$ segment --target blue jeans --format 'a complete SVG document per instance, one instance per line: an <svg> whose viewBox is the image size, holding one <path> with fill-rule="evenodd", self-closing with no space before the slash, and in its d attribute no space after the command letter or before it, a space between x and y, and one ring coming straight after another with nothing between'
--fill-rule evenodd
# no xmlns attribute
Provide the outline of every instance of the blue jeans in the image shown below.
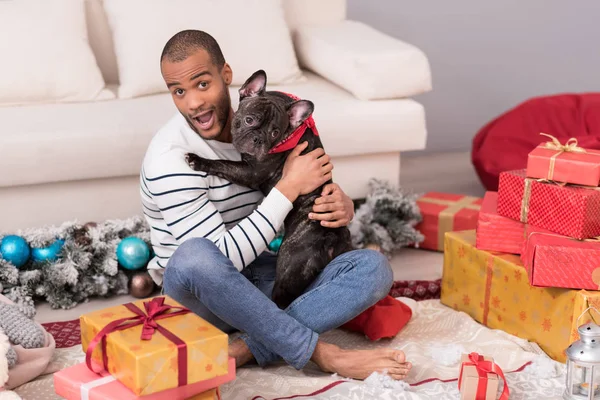
<svg viewBox="0 0 600 400"><path fill-rule="evenodd" d="M192 238L181 244L171 257L165 269L163 284L164 293L228 334L236 330L243 332L242 337L259 365L264 366L281 358L297 369L302 369L311 358L318 340L319 334L338 327L349 321L387 295L393 283L393 275L387 258L377 251L366 249L354 250L341 255L334 259L300 297L284 310L279 309L270 299L275 277L276 255L264 252L240 273L212 241L202 238Z"/></svg>

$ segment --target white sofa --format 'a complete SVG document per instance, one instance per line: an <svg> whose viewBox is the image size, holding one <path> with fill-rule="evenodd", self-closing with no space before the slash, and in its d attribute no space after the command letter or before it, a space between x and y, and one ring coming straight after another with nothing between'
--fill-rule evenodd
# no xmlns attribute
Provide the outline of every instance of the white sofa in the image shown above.
<svg viewBox="0 0 600 400"><path fill-rule="evenodd" d="M170 95L166 92L128 99L10 106L0 107L0 231L10 231L76 219L87 221L127 217L141 213L139 197L139 168L149 140L176 110ZM425 111L422 105L407 96L399 98L378 98L377 93L367 93L370 87L385 92L385 85L378 89L373 85L352 94L352 73L379 74L380 70L360 69L352 51L360 52L365 44L358 43L364 36L359 32L355 38L349 37L340 52L339 63L332 63L312 51L326 53L331 43L316 43L296 34L299 27L323 26L330 30L345 26L346 0L283 0L286 21L292 34L300 66L306 79L292 84L268 87L289 92L315 102L314 116L326 150L333 158L335 179L353 199L364 197L368 190L367 181L371 176L399 182L401 152L425 149L426 139ZM108 88L116 93L119 83L118 71L111 29L103 8L102 0L86 0L86 18L90 44ZM389 63L383 62L380 68L400 66L396 78L405 80L409 93L418 94L431 90L431 78L427 59L421 51L408 44L386 37L383 41L393 41L405 50L397 54L378 54L384 62L387 56L397 56ZM236 109L238 87L232 86L230 90ZM367 48L377 51L379 43L369 42ZM382 71L389 76L394 71Z"/></svg>

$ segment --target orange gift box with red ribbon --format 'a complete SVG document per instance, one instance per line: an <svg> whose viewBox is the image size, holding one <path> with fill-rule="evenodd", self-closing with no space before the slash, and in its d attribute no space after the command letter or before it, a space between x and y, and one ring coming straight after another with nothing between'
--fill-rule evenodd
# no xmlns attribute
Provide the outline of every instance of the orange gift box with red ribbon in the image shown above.
<svg viewBox="0 0 600 400"><path fill-rule="evenodd" d="M228 371L228 335L218 329L169 297L159 296L88 313L80 317L82 347L86 355L86 365L91 371L98 372L93 365L98 364L138 396L142 396L226 375Z"/></svg>
<svg viewBox="0 0 600 400"><path fill-rule="evenodd" d="M600 186L600 151L596 150L586 149L579 147L576 138L571 138L563 145L556 137L543 133L540 134L549 138L550 140L538 146L528 154L527 167L527 177L545 179L552 181L588 186Z"/></svg>
<svg viewBox="0 0 600 400"><path fill-rule="evenodd" d="M461 394L461 400L497 400L495 399L505 400L509 398L509 388L501 368L489 357L485 357L477 353L473 352L469 354L463 354L461 358L461 368L458 383L458 387ZM502 391L499 398L497 394L501 379L504 382Z"/></svg>

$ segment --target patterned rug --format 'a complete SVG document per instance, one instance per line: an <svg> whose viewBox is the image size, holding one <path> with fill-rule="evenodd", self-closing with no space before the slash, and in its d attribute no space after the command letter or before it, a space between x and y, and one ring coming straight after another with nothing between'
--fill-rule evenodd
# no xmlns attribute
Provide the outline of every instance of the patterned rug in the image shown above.
<svg viewBox="0 0 600 400"><path fill-rule="evenodd" d="M413 318L394 339L371 342L361 335L337 329L321 336L325 341L336 344L343 348L363 349L392 348L403 350L414 366L405 382L410 385L407 390L374 386L365 381L347 380L335 375L323 373L312 363L300 371L281 363L264 368L253 366L241 368L237 371L236 380L221 387L222 399L245 400L279 400L295 398L322 400L347 399L359 400L376 399L432 399L439 400L460 398L456 381L459 373L459 353L473 351L492 357L505 372L510 390L510 399L559 399L564 389L565 376L564 365L551 360L534 344L498 330L492 330L477 323L466 314L446 307L437 300L418 301ZM53 393L52 375L45 375L15 390L23 399L48 400L61 399ZM84 358L80 344L72 347L57 349L54 363L63 368L82 362ZM57 325L58 332L66 332Z"/></svg>
<svg viewBox="0 0 600 400"><path fill-rule="evenodd" d="M74 320L59 322L43 323L42 326L54 337L56 344L56 348L66 348L75 346L81 344L80 323L79 318Z"/></svg>

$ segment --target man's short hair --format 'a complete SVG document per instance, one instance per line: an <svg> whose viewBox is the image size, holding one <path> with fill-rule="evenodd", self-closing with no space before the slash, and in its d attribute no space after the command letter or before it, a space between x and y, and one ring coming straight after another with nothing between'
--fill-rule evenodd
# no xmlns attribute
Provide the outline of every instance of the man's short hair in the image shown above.
<svg viewBox="0 0 600 400"><path fill-rule="evenodd" d="M211 58L213 63L220 69L224 66L225 60L220 47L215 39L209 34L203 31L197 30L184 30L174 35L165 45L162 52L160 60L162 62L165 58L171 62L180 62L185 60L193 53L198 50L203 49L208 53Z"/></svg>

